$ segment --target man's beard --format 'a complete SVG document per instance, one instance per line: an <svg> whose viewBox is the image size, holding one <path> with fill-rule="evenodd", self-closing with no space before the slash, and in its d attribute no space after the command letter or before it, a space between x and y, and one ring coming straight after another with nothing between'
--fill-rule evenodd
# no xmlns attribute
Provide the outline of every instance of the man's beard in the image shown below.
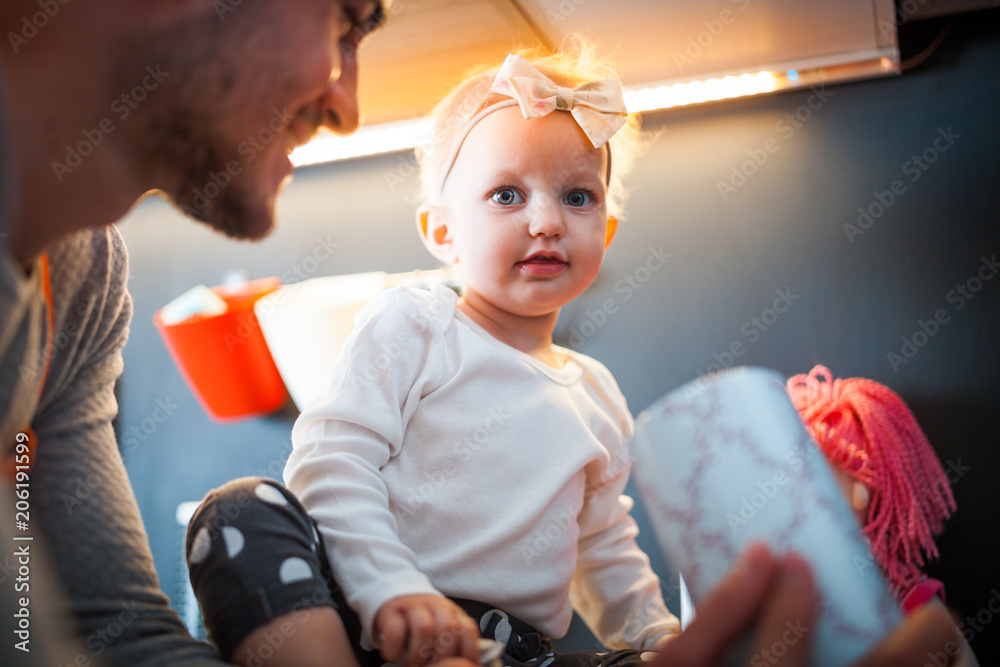
<svg viewBox="0 0 1000 667"><path fill-rule="evenodd" d="M186 215L207 225L231 238L255 240L267 236L273 228L274 220L273 202L268 193L256 192L245 185L246 165L238 160L235 146L230 146L225 139L211 135L209 119L182 112L175 112L164 122L154 122L149 128L141 160L154 162L160 165L160 169L173 172L170 178L176 185L161 189L168 199ZM242 165L235 176L226 168L235 161Z"/></svg>
<svg viewBox="0 0 1000 667"><path fill-rule="evenodd" d="M176 192L167 192L168 197L188 216L204 223L231 238L255 240L267 236L273 227L273 211L262 194L249 191L239 179L240 174L234 177L226 171L227 160L220 159L213 150L207 154L204 160L187 165L182 175L181 183Z"/></svg>
<svg viewBox="0 0 1000 667"><path fill-rule="evenodd" d="M160 187L162 193L185 214L232 238L254 240L267 236L274 224L274 194L260 191L248 184L253 182L252 173L247 172L248 165L238 153L236 141L226 135L226 104L205 104L205 91L211 90L224 99L236 82L236 65L220 55L223 51L215 51L207 47L208 51L187 62L173 61L167 69L171 72L171 83L181 87L162 91L172 97L161 98L159 106L149 107L133 163L149 169L152 182ZM201 62L215 62L215 67L207 76ZM240 166L233 175L229 168L234 162Z"/></svg>

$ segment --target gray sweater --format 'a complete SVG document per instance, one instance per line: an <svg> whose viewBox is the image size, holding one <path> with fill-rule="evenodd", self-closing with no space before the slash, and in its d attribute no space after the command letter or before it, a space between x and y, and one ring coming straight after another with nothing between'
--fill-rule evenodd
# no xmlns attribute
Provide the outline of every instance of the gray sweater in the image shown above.
<svg viewBox="0 0 1000 667"><path fill-rule="evenodd" d="M225 665L209 645L193 640L159 588L146 535L116 442L112 421L118 410L113 387L123 368L121 350L127 338L132 308L127 289L127 253L118 231L112 227L75 233L48 250L54 307L54 345L48 373L43 377L48 319L38 261L27 279L5 244L10 219L0 205L0 437L6 453L20 431L30 424L38 438L37 459L30 473L30 520L27 532L16 531L10 503L0 503L0 570L11 551L12 533L35 536L32 554L48 555L48 566L35 557L31 564L31 609L34 613L34 628L43 633L48 616L65 607L67 624L78 638L66 663L60 650L59 662L28 662L25 653L11 650L11 637L5 633L0 657L14 656L18 664ZM6 617L22 592L14 593L13 576L0 575L0 611ZM35 654L47 647L35 636L30 646ZM46 583L54 584L61 592L38 590ZM5 475L0 490L11 484Z"/></svg>

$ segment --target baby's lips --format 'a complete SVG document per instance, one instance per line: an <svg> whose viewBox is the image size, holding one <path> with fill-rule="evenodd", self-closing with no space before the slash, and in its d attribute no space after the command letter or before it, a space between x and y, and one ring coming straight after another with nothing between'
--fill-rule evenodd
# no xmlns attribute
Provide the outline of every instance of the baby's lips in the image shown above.
<svg viewBox="0 0 1000 667"><path fill-rule="evenodd" d="M546 252L537 252L530 255L519 263L541 263L549 264L558 263L563 264L567 263L565 259L561 254L554 252Z"/></svg>

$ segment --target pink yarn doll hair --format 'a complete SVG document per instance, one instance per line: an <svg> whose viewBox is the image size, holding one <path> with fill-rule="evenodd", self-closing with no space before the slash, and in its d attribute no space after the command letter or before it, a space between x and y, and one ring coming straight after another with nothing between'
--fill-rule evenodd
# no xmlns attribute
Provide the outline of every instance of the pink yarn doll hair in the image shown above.
<svg viewBox="0 0 1000 667"><path fill-rule="evenodd" d="M899 596L920 579L925 559L939 556L933 538L941 532L944 522L957 507L944 472L928 440L903 400L889 388L875 381L863 378L834 379L826 367L818 365L810 373L793 376L787 381L787 390L808 431L831 462L872 491L863 533L869 538L872 552L888 578L892 590Z"/></svg>

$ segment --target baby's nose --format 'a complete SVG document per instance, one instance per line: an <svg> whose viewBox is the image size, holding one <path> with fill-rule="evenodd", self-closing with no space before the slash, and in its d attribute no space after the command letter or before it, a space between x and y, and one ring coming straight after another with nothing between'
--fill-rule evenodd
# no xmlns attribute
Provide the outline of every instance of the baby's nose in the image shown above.
<svg viewBox="0 0 1000 667"><path fill-rule="evenodd" d="M552 198L544 197L533 201L528 210L529 218L529 231L532 236L561 236L565 231L562 208Z"/></svg>

